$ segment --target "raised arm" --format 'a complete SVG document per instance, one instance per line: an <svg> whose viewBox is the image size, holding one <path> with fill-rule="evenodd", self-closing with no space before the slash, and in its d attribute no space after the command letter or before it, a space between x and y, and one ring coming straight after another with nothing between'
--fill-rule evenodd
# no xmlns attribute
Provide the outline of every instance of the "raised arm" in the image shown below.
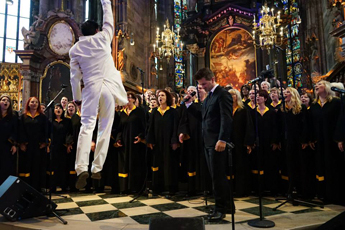
<svg viewBox="0 0 345 230"><path fill-rule="evenodd" d="M103 11L103 21L102 32L107 39L109 39L109 42L111 42L113 38L114 32L114 20L112 12L111 1L109 0L101 0Z"/></svg>

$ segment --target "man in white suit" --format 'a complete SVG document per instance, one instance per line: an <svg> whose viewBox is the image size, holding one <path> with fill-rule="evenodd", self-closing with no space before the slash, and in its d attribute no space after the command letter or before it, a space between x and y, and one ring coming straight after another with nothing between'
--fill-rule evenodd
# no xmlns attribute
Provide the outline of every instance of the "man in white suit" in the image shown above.
<svg viewBox="0 0 345 230"><path fill-rule="evenodd" d="M110 0L101 0L103 11L103 24L102 31L98 31L98 23L88 20L82 24L81 29L84 36L80 37L78 42L70 49L71 82L73 97L74 101L82 101L81 118L81 127L78 139L75 167L78 177L76 184L77 190L85 187L87 178L89 177L88 171L89 157L92 139L92 134L96 124L97 114L99 115L97 141L91 169L93 179L101 179L101 171L106 158L108 149L115 109L115 103L119 105L124 105L128 103L127 94L122 83L120 72L115 68L113 59L111 53L111 43L114 33L114 22ZM83 92L81 90L81 79L84 83Z"/></svg>

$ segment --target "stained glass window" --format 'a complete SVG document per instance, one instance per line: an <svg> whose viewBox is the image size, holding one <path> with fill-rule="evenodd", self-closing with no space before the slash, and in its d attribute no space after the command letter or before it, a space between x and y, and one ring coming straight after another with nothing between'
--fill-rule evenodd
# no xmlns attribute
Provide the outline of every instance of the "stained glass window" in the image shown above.
<svg viewBox="0 0 345 230"><path fill-rule="evenodd" d="M23 38L22 34L17 30L21 30L22 26L29 30L30 22L30 17L31 1L27 0L13 0L13 5L7 5L5 0L0 0L0 47L0 62L21 63L21 59L16 56L14 50L23 50Z"/></svg>
<svg viewBox="0 0 345 230"><path fill-rule="evenodd" d="M183 86L185 69L184 71L182 52L176 52L174 60L175 60L175 85L176 89L181 89ZM177 31L181 26L182 20L182 16L186 11L186 0L174 0L174 24L175 34ZM178 50L182 50L181 42L180 44L179 42L177 49ZM182 8L181 6L182 3Z"/></svg>
<svg viewBox="0 0 345 230"><path fill-rule="evenodd" d="M288 28L287 34L288 42L286 50L287 77L288 86L295 86L298 90L298 88L302 87L302 83L301 79L302 73L301 57L300 42L298 35L299 35L299 24L301 23L301 19L299 13L299 8L297 0L280 0L280 2L275 0L275 6L278 7L282 5L282 7L284 14L289 14L291 17L291 24ZM290 38L291 35L291 40Z"/></svg>

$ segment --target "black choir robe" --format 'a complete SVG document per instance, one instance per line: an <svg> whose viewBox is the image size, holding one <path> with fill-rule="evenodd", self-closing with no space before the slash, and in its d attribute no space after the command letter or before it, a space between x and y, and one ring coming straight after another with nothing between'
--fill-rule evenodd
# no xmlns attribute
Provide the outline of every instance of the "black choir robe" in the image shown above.
<svg viewBox="0 0 345 230"><path fill-rule="evenodd" d="M77 178L77 174L75 170L76 153L77 147L78 138L81 125L81 117L76 113L71 116L73 117L67 117L65 118L70 119L72 141L72 148L71 153L68 154L68 160L67 158L68 164L68 170L67 168L69 175L68 182L70 190L71 191L76 191L75 184Z"/></svg>
<svg viewBox="0 0 345 230"><path fill-rule="evenodd" d="M46 179L47 157L46 147L41 149L39 148L41 143L45 143L48 144L48 131L47 127L48 123L46 116L42 114L36 113L33 118L30 113L22 115L20 120L19 129L20 129L19 136L19 143L26 143L26 152L20 151L19 156L19 176L37 190L41 192L41 188L46 188Z"/></svg>
<svg viewBox="0 0 345 230"><path fill-rule="evenodd" d="M320 102L314 103L310 106L311 118L311 141L316 142L316 170L317 190L319 198L323 198L328 202L339 204L345 204L345 195L344 197L345 185L344 181L345 175L345 170L344 153L341 153L336 143L341 140L337 139L342 136L341 132L345 132L340 130L337 125L342 122L338 120L345 119L341 117L341 102L339 98L334 98L330 101L325 103L323 107L321 107Z"/></svg>
<svg viewBox="0 0 345 230"><path fill-rule="evenodd" d="M308 143L308 126L306 118L307 114L307 108L302 104L302 109L300 113L294 115L292 109L286 108L283 113L281 109L278 112L279 127L277 131L280 131L280 138L282 145L282 154L281 177L283 180L288 182L286 186L288 194L292 193L293 189L296 189L299 194L302 190L306 191L305 184L302 182L306 180L306 176L305 165L303 165L304 160L302 154L302 144Z"/></svg>
<svg viewBox="0 0 345 230"><path fill-rule="evenodd" d="M134 107L132 111L127 115L127 111L123 110L120 112L120 121L119 128L117 136L116 141L121 140L122 147L118 148L118 174L120 185L120 189L123 193L123 191L139 191L143 185L145 178L146 171L145 162L145 144L141 142L134 145L135 137L139 136L143 141L145 138L145 112L142 108L138 107Z"/></svg>
<svg viewBox="0 0 345 230"><path fill-rule="evenodd" d="M7 115L0 119L0 175L0 185L6 180L8 176L12 175L15 176L16 174L16 165L17 153L12 154L10 151L13 145L16 145L18 134L18 117L15 113L11 116Z"/></svg>
<svg viewBox="0 0 345 230"><path fill-rule="evenodd" d="M191 194L201 191L211 191L211 177L207 166L204 149L204 144L202 134L202 120L191 111L196 110L201 112L202 108L201 104L197 102L193 102L187 109L185 105L182 105L181 107L183 111L180 121L179 129L178 134L183 133L189 136L189 140L184 140L183 145L183 150L182 154L187 168L186 172L186 176L188 176L188 192Z"/></svg>
<svg viewBox="0 0 345 230"><path fill-rule="evenodd" d="M147 142L154 145L153 149L152 170L152 179L153 187L157 192L165 190L166 191L174 192L177 190L178 180L178 156L174 155L174 152L171 145L174 144L178 144L177 127L178 129L178 115L176 110L169 107L167 109L163 115L160 112L160 108L156 109L153 109L150 119L150 123L147 138Z"/></svg>
<svg viewBox="0 0 345 230"><path fill-rule="evenodd" d="M48 159L48 165L51 163L53 164L47 169L47 174L51 176L51 185L54 190L57 185L61 187L63 191L67 189L68 185L69 171L69 157L67 151L67 146L73 143L72 130L71 120L63 117L59 123L56 119L52 121L52 127L51 146L51 150L47 157L49 157L52 153L52 162Z"/></svg>
<svg viewBox="0 0 345 230"><path fill-rule="evenodd" d="M231 135L231 139L234 145L233 154L233 169L235 186L236 196L241 197L250 195L251 189L251 181L250 159L247 150L246 146L254 146L255 136L252 119L250 113L246 107L242 108L237 108L233 110L233 127Z"/></svg>
<svg viewBox="0 0 345 230"><path fill-rule="evenodd" d="M270 191L274 193L278 190L279 172L278 161L278 157L272 153L272 144L278 144L278 137L276 121L276 113L272 110L267 107L262 116L258 111L259 110L258 106L256 111L253 109L251 110L252 118L254 125L254 133L256 128L256 119L255 114L257 114L258 133L258 137L259 143L257 143L255 148L250 155L251 160L252 174L257 175L263 176L264 179L262 184L264 189ZM255 175L253 182L253 189L256 190L258 180Z"/></svg>

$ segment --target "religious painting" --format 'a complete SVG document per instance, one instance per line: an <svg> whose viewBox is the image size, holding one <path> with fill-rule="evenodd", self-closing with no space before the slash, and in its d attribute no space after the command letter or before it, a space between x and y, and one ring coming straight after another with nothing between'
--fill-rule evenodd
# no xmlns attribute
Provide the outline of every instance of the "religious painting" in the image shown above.
<svg viewBox="0 0 345 230"><path fill-rule="evenodd" d="M249 32L240 28L229 28L220 32L216 35L211 43L210 50L210 68L214 73L216 78L216 82L222 86L231 85L238 90L244 84L255 77L255 50L252 38Z"/></svg>
<svg viewBox="0 0 345 230"><path fill-rule="evenodd" d="M17 111L21 108L19 108L22 98L21 100L21 82L22 78L19 71L21 65L17 64L2 63L1 65L0 74L0 95L6 94L7 95L11 98L13 107L13 110Z"/></svg>
<svg viewBox="0 0 345 230"><path fill-rule="evenodd" d="M41 103L48 103L57 96L57 95L63 87L61 86L66 86L65 90L61 93L54 103L59 103L64 96L68 98L68 100L72 100L72 94L70 82L70 68L69 64L60 60L51 63L46 66L44 73L40 80L40 98Z"/></svg>

